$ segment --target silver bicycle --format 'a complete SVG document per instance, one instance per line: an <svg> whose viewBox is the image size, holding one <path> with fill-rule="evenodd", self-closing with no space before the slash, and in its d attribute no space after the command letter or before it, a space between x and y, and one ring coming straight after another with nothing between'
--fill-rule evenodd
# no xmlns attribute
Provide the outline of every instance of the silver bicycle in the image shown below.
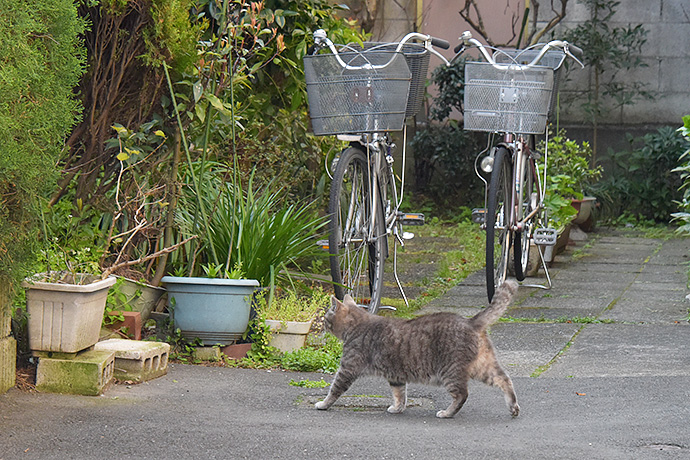
<svg viewBox="0 0 690 460"><path fill-rule="evenodd" d="M432 47L449 48L448 42L424 34L410 33L397 43L373 43L334 45L323 30L314 31L315 46L313 52L303 58L311 121L315 135L334 135L350 144L337 157L331 166L332 174L328 211L330 217L328 241L321 242L330 252L330 270L336 296L340 299L347 293L372 313L379 311L383 287L384 263L389 254L388 235L394 236L394 275L403 299L407 300L397 275L397 245L404 245L404 240L412 236L402 230L402 225L422 225L425 217L418 213L403 213L400 209L404 191L405 151L406 138L405 119L418 113L423 100L430 53L440 56ZM402 171L398 179L393 170L393 143L389 133L403 131ZM320 49L330 52L319 54Z"/></svg>
<svg viewBox="0 0 690 460"><path fill-rule="evenodd" d="M536 287L551 288L551 281L544 258L543 248L556 244L557 231L549 227L544 203L548 160L548 149L541 153L535 150L534 136L545 133L548 118L555 105L559 72L566 58L570 57L584 67L575 55L582 55L581 49L565 41L556 40L521 50L492 49L492 54L467 31L461 37L461 43L455 48L456 58L469 47L476 47L485 61L467 61L465 65L464 130L490 132L489 147L478 155L475 164L476 173L485 184L485 207L473 211L473 220L482 224L486 231L486 282L488 299L492 299L496 288L504 282L510 268L519 282L525 279L529 264L530 245L535 244L539 250L540 259L549 285ZM494 134L501 140L494 144ZM482 173L488 175L488 181Z"/></svg>

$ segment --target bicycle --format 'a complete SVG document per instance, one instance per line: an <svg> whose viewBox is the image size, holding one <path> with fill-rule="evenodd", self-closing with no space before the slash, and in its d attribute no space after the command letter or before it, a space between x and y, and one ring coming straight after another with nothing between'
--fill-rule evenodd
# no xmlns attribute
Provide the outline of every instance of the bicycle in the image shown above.
<svg viewBox="0 0 690 460"><path fill-rule="evenodd" d="M334 160L328 208L329 222L329 239L319 243L330 252L330 271L336 297L341 299L348 293L360 305L376 314L381 307L380 302L383 288L384 262L389 257L388 236L394 236L394 277L404 301L408 302L397 274L397 248L413 235L402 231L402 225L423 225L425 216L420 213L403 213L400 209L404 191L406 129L405 119L415 115L422 106L430 53L434 53L447 62L433 47L450 48L447 41L419 33L409 33L398 43L372 43L335 45L322 29L314 32L315 46L304 58L304 69L312 128L315 135L334 135L350 144ZM394 131L403 131L402 171L398 180L393 170L393 151L395 147L389 133ZM331 53L318 54L324 48ZM422 44L410 42L418 39Z"/></svg>
<svg viewBox="0 0 690 460"><path fill-rule="evenodd" d="M486 280L488 300L492 300L496 288L504 282L511 267L518 282L525 280L530 262L529 252L532 242L536 245L548 285L530 285L547 289L553 285L544 259L543 247L556 245L557 231L548 226L548 216L544 205L548 157L548 133L545 128L556 101L559 72L567 56L584 66L575 55L582 56L582 49L565 41L556 40L522 49L504 50L484 46L467 31L460 37L461 43L455 48L456 58L464 52L469 45L478 48L485 61L467 61L465 65L464 130L491 132L487 149L477 155L475 162L475 172L485 185L485 208L473 210L473 220L483 226L486 232ZM545 133L547 137L543 154L535 151L535 136ZM501 142L494 145L493 134L501 136ZM488 181L481 173L490 174ZM512 261L510 257L511 246L513 250ZM490 55L487 48L494 52Z"/></svg>

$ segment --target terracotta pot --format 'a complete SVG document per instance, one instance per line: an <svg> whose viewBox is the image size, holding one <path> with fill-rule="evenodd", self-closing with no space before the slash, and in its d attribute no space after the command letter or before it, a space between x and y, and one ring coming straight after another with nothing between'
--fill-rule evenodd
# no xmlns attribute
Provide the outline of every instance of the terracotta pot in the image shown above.
<svg viewBox="0 0 690 460"><path fill-rule="evenodd" d="M582 200L572 200L571 204L578 212L578 213L573 220L572 223L580 225L583 224L590 219L592 210L593 210L596 204L596 197L585 196Z"/></svg>

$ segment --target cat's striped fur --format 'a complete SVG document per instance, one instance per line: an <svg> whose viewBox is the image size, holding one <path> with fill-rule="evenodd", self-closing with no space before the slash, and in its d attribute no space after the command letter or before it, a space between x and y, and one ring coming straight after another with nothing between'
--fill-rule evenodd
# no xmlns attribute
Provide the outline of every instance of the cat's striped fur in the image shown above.
<svg viewBox="0 0 690 460"><path fill-rule="evenodd" d="M504 393L506 402L512 415L517 417L519 408L511 379L497 361L493 346L486 332L488 326L498 320L505 311L517 289L517 282L508 279L497 291L490 305L472 318L465 318L452 313L436 313L405 320L376 316L357 306L348 295L342 303L333 297L331 307L325 315L325 328L343 341L343 353L338 371L335 375L326 399L316 404L316 409L327 410L350 386L361 375L377 375L386 378L391 386L394 402L387 410L391 413L400 413L406 408L406 383L411 382L443 385L454 399L445 410L438 411L436 415L441 418L453 417L461 408L468 396L468 383L471 378L500 388Z"/></svg>

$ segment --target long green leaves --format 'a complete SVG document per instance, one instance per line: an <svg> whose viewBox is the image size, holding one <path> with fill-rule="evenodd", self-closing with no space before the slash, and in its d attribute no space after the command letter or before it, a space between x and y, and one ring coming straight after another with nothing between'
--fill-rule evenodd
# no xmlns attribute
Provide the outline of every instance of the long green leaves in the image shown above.
<svg viewBox="0 0 690 460"><path fill-rule="evenodd" d="M271 182L258 189L254 188L251 176L245 189L240 180L232 180L235 176L223 166L218 164L207 164L207 169L199 177L199 198L204 201L204 207L209 211L208 218L209 237L204 239L197 257L187 254L187 262L197 266L210 260L209 255L214 251L228 270L240 265L246 277L258 280L264 287L271 283L271 272L275 273L278 281L284 281L287 276L287 268L299 258L320 254L314 239L324 231L327 220L322 217L317 217L310 203L286 203L282 188ZM184 237L194 233L194 210L196 197L191 189L186 189L182 197L177 218Z"/></svg>

